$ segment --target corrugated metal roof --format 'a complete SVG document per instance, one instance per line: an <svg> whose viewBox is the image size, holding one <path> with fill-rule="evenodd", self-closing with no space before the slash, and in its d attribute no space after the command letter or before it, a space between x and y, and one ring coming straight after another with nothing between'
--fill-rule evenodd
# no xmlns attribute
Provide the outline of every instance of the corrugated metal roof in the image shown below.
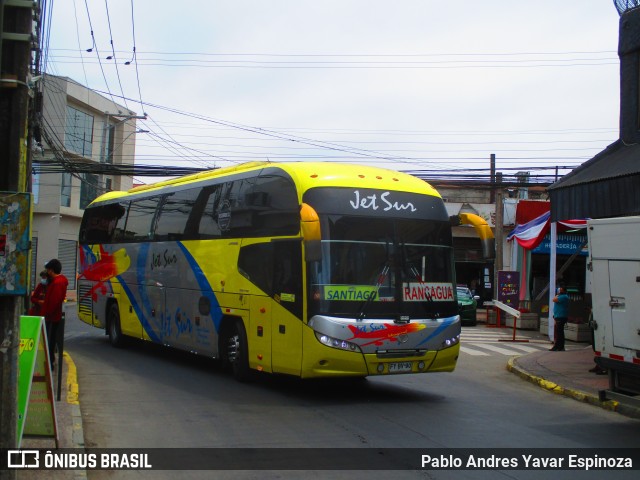
<svg viewBox="0 0 640 480"><path fill-rule="evenodd" d="M640 144L626 145L620 140L618 140L591 159L581 165L550 186L549 190L563 189L568 187L627 176L640 174Z"/></svg>

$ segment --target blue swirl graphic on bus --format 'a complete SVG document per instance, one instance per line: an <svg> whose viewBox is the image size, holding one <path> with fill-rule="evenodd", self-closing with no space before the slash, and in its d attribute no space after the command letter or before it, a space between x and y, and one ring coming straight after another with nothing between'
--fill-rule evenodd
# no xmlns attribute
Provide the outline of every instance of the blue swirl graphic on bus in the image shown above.
<svg viewBox="0 0 640 480"><path fill-rule="evenodd" d="M211 307L210 314L215 327L216 332L219 332L222 319L222 312L218 301L212 288L200 266L191 254L181 242L177 242L191 268L203 296L209 300Z"/></svg>
<svg viewBox="0 0 640 480"><path fill-rule="evenodd" d="M439 335L456 321L457 316L453 316L455 317L450 317L443 320L439 327L434 330L429 336L416 345L419 346L423 345Z"/></svg>

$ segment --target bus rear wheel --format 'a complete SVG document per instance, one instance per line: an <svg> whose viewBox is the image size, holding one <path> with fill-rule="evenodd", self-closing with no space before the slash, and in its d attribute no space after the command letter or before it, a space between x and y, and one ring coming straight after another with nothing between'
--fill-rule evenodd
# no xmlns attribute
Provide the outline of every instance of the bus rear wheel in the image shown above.
<svg viewBox="0 0 640 480"><path fill-rule="evenodd" d="M124 337L121 331L120 317L118 305L114 302L109 306L108 315L108 332L109 340L112 346L116 347L120 347L124 346Z"/></svg>
<svg viewBox="0 0 640 480"><path fill-rule="evenodd" d="M245 382L251 381L254 377L254 371L249 367L248 354L248 346L246 332L243 325L240 321L236 321L232 326L226 339L225 346L226 359L232 370L234 376L238 381Z"/></svg>

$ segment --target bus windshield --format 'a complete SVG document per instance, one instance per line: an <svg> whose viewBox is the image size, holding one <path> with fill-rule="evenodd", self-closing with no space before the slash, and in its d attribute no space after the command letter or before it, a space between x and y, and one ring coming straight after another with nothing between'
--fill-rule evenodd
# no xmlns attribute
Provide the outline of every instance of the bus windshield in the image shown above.
<svg viewBox="0 0 640 480"><path fill-rule="evenodd" d="M323 237L322 244L322 260L308 264L310 300L310 314L328 315L358 319L391 318L402 320L449 317L456 314L453 256L449 223L442 221L396 218L355 217L351 215L321 215Z"/></svg>

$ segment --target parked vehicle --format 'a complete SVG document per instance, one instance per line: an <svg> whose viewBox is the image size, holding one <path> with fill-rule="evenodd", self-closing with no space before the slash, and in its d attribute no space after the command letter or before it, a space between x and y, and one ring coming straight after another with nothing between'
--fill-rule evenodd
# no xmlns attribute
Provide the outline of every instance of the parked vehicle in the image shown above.
<svg viewBox="0 0 640 480"><path fill-rule="evenodd" d="M480 297L472 293L469 288L462 286L457 286L457 293L459 314L463 325L468 325L475 326L477 322L477 302Z"/></svg>
<svg viewBox="0 0 640 480"><path fill-rule="evenodd" d="M640 396L640 244L637 240L640 234L640 217L630 217L588 220L589 257L588 267L592 272L591 282L592 286L593 318L596 363L609 371L610 390L605 393L607 397L620 400L615 393L629 394L633 396Z"/></svg>

